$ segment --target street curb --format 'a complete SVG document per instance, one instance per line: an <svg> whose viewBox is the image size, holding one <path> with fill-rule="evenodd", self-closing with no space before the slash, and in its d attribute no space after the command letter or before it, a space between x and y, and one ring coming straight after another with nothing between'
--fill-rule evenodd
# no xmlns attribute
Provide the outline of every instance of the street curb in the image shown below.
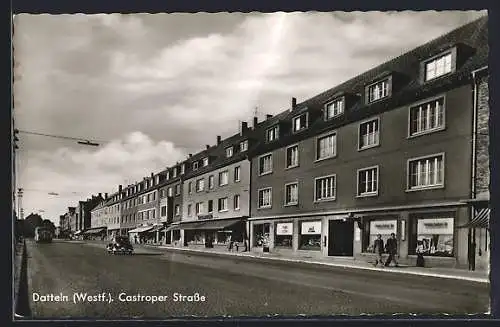
<svg viewBox="0 0 500 327"><path fill-rule="evenodd" d="M468 281L482 283L490 283L489 278L485 278L468 276L460 276L428 272L408 271L388 267L384 268L368 267L346 264L322 262L318 261L306 261L298 259L288 258L266 257L258 255L235 253L212 252L194 249L174 248L173 247L145 245L146 247L163 249L172 252L186 252L197 253L212 256L216 256L237 257L272 261L291 262L301 264L308 266L312 265L326 267L334 267L348 269L354 269L372 271L391 273L395 273L419 276L433 277L438 278L451 279Z"/></svg>
<svg viewBox="0 0 500 327"><path fill-rule="evenodd" d="M25 241L23 239L23 248L21 262L21 268L19 280L18 291L15 306L15 316L19 318L31 316L31 312L29 300L29 293L27 265L27 249Z"/></svg>

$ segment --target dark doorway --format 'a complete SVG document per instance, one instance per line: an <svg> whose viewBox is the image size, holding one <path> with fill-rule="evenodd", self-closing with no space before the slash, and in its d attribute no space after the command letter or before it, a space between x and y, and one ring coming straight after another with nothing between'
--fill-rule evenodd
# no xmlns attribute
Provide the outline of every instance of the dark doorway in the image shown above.
<svg viewBox="0 0 500 327"><path fill-rule="evenodd" d="M328 251L328 256L353 256L353 243L354 225L352 221L346 220L330 220L329 223Z"/></svg>

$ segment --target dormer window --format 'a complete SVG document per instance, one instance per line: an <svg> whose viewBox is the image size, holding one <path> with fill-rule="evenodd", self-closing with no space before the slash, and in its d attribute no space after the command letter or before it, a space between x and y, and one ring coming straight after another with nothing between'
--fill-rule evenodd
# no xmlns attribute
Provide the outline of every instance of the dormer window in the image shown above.
<svg viewBox="0 0 500 327"><path fill-rule="evenodd" d="M425 64L425 82L442 76L452 72L452 54L453 53L449 52L434 59L433 59Z"/></svg>
<svg viewBox="0 0 500 327"><path fill-rule="evenodd" d="M177 167L174 167L172 171L173 173L173 178L176 178L177 176Z"/></svg>
<svg viewBox="0 0 500 327"><path fill-rule="evenodd" d="M267 142L271 142L277 140L279 137L279 125L275 125L267 130L266 133L266 138Z"/></svg>
<svg viewBox="0 0 500 327"><path fill-rule="evenodd" d="M226 149L226 157L228 158L233 156L233 148L232 146L227 148Z"/></svg>
<svg viewBox="0 0 500 327"><path fill-rule="evenodd" d="M248 150L248 140L247 140L240 142L240 152L244 152Z"/></svg>
<svg viewBox="0 0 500 327"><path fill-rule="evenodd" d="M389 86L390 82L389 84L390 79L389 78L385 78L385 79L379 81L375 83L368 86L367 88L368 98L367 97L368 103L371 103L380 100L389 96L390 89Z"/></svg>
<svg viewBox="0 0 500 327"><path fill-rule="evenodd" d="M325 105L325 120L328 120L340 115L344 112L344 97L341 97L329 102Z"/></svg>
<svg viewBox="0 0 500 327"><path fill-rule="evenodd" d="M167 169L166 174L166 180L169 180L170 178L170 173Z"/></svg>
<svg viewBox="0 0 500 327"><path fill-rule="evenodd" d="M194 162L193 165L193 170L197 170L198 168L198 164L199 166L198 162Z"/></svg>
<svg viewBox="0 0 500 327"><path fill-rule="evenodd" d="M203 159L203 166L205 167L209 165L209 159L210 158L206 157L204 158Z"/></svg>
<svg viewBox="0 0 500 327"><path fill-rule="evenodd" d="M184 174L185 172L185 164L182 164L181 167L181 174Z"/></svg>
<svg viewBox="0 0 500 327"><path fill-rule="evenodd" d="M293 132L295 133L305 129L308 127L308 114L307 112L293 118Z"/></svg>

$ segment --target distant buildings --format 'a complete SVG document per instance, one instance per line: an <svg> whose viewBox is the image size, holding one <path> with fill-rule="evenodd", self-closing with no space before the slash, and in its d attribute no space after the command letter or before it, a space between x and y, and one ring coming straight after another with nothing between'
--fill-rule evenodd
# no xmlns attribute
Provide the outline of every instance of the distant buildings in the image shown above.
<svg viewBox="0 0 500 327"><path fill-rule="evenodd" d="M380 233L385 240L392 233L397 234L399 254L402 262L414 263L417 240L425 242L427 263L432 266L464 267L473 262L478 268L486 268L489 258L488 205L489 201L488 58L488 21L486 17L470 23L370 70L303 102L293 99L288 109L261 122L255 117L251 128L243 121L239 133L225 139L218 137L215 145L206 145L204 149L172 167L132 185L121 187L94 211L99 227L106 225L108 235L129 235L133 241L158 242L179 246L226 248L230 239L246 246L252 251L279 252L288 256L347 257L371 261L373 241Z"/></svg>

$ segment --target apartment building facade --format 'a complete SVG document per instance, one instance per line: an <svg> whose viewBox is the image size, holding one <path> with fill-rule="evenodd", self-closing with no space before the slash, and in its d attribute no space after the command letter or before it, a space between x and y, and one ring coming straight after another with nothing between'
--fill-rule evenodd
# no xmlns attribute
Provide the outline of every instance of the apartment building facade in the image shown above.
<svg viewBox="0 0 500 327"><path fill-rule="evenodd" d="M475 122L477 102L471 95L475 89L474 72L488 64L487 17L464 26L379 66L302 103L292 100L291 108L259 124L254 134L262 142L251 154L251 197L250 241L253 251L273 251L295 256L345 256L370 261L373 242L379 233L386 240L392 232L397 235L399 256L403 261L414 262L417 240L424 243L430 265L462 266L467 264L470 239L466 229L460 227L471 221L471 208L462 200L474 197L470 188L473 174L472 159L478 149L471 147L476 134ZM485 161L483 152L481 157L483 170Z"/></svg>
<svg viewBox="0 0 500 327"><path fill-rule="evenodd" d="M247 157L247 153L249 148L248 127L246 122L242 122L239 133L224 140L218 135L216 146L207 145L205 150L189 158L185 163L189 167L183 180L183 213L182 220L178 227L181 231L181 236L183 245L204 247L209 246L226 246L232 241L242 242L247 238L246 220L249 216L250 176L250 163Z"/></svg>
<svg viewBox="0 0 500 327"><path fill-rule="evenodd" d="M108 200L105 204L106 210L105 208L105 213L107 220L107 234L108 240L116 236L121 235L121 204L120 206L122 190L123 186L119 184L118 191L110 195Z"/></svg>
<svg viewBox="0 0 500 327"><path fill-rule="evenodd" d="M177 164L164 170L160 174L164 176L161 180L160 184L158 188L159 196L160 220L166 227L165 229L160 232L164 234L164 239L166 244L170 244L178 246L182 245L181 236L181 232L178 228L174 228L172 225L178 225L182 218L182 212L183 198L182 194L183 190L182 185L183 181L182 178L186 172L186 163L177 163Z"/></svg>

